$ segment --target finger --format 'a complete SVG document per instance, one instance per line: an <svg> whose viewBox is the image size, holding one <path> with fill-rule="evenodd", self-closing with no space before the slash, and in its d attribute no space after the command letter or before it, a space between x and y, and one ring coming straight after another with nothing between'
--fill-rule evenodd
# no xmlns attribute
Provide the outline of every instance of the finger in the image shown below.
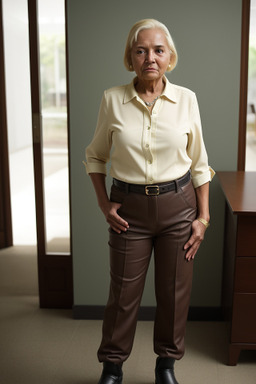
<svg viewBox="0 0 256 384"><path fill-rule="evenodd" d="M129 225L127 221L126 221L121 217L117 214L113 214L115 215L109 217L108 220L109 224L115 226L119 229L123 231L127 230L129 227Z"/></svg>
<svg viewBox="0 0 256 384"><path fill-rule="evenodd" d="M194 242L188 250L186 254L186 256L185 256L188 261L195 258L195 256L201 244L201 240L198 240Z"/></svg>
<svg viewBox="0 0 256 384"><path fill-rule="evenodd" d="M200 241L197 236L193 235L192 235L188 241L184 246L184 249L187 250L186 256L185 257L188 261L194 258L201 243L201 239Z"/></svg>
<svg viewBox="0 0 256 384"><path fill-rule="evenodd" d="M118 224L127 229L129 228L129 226L128 222L123 219L123 218L118 215L117 215L116 219L117 219Z"/></svg>
<svg viewBox="0 0 256 384"><path fill-rule="evenodd" d="M110 227L116 232L118 233L125 232L129 229L128 228L124 226L118 225L114 223L109 223Z"/></svg>
<svg viewBox="0 0 256 384"><path fill-rule="evenodd" d="M194 259L198 249L198 246L197 248L193 247L194 248L189 249L189 251L187 252L185 257L187 261L193 260Z"/></svg>
<svg viewBox="0 0 256 384"><path fill-rule="evenodd" d="M185 258L186 258L187 261L190 261L191 259L193 260L196 254L196 250L193 248L191 248L187 253Z"/></svg>
<svg viewBox="0 0 256 384"><path fill-rule="evenodd" d="M121 206L121 204L117 203L112 203L112 206L110 211L107 216L107 222L112 226L119 230L123 230L121 231L128 230L129 226L128 222L121 217L117 212L117 211Z"/></svg>
<svg viewBox="0 0 256 384"><path fill-rule="evenodd" d="M184 248L185 250L189 248L193 245L196 240L196 237L193 235L192 235L184 246Z"/></svg>
<svg viewBox="0 0 256 384"><path fill-rule="evenodd" d="M129 227L128 223L119 216L120 215L115 214L114 216L109 216L107 220L107 221L113 230L118 233L125 232L127 231Z"/></svg>
<svg viewBox="0 0 256 384"><path fill-rule="evenodd" d="M127 220L126 222L117 212L121 207L121 204L119 203L113 203L114 213L115 217L117 217L118 221L123 225L128 226Z"/></svg>
<svg viewBox="0 0 256 384"><path fill-rule="evenodd" d="M123 231L118 228L113 226L112 227L111 225L111 229L115 231L115 232L119 234Z"/></svg>

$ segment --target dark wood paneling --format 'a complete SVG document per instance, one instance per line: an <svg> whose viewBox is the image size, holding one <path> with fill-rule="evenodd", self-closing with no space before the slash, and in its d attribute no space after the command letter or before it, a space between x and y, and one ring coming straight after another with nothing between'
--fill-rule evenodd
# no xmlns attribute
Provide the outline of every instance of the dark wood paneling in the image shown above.
<svg viewBox="0 0 256 384"><path fill-rule="evenodd" d="M256 349L256 281L255 277L256 273L256 247L255 243L256 229L256 204L255 199L256 193L256 172L239 172L223 172L217 173L219 179L226 199L226 205L227 209L225 223L225 239L224 256L223 283L223 306L227 305L230 310L231 329L228 364L236 366L241 349Z"/></svg>
<svg viewBox="0 0 256 384"><path fill-rule="evenodd" d="M220 180L221 186L225 193L226 199L231 209L234 214L251 215L255 215L256 209L256 172L217 172L218 178Z"/></svg>
<svg viewBox="0 0 256 384"><path fill-rule="evenodd" d="M234 216L226 203L225 216L225 234L224 238L223 261L223 266L222 289L222 304L223 312L225 320L231 320L232 309L233 301L234 273L235 267L236 239L236 217Z"/></svg>
<svg viewBox="0 0 256 384"><path fill-rule="evenodd" d="M42 132L41 109L40 73L39 54L38 21L37 8L37 0L28 0L29 33L30 70L31 92L32 123L33 150L34 166L35 191L36 209L37 239L38 257L45 255L46 251L45 247L46 237L45 219L44 198L44 177L43 166L42 143Z"/></svg>
<svg viewBox="0 0 256 384"><path fill-rule="evenodd" d="M11 246L13 243L12 229L11 206L10 190L9 169L8 139L7 132L7 123L6 100L5 75L4 47L3 24L2 0L0 0L0 249Z"/></svg>
<svg viewBox="0 0 256 384"><path fill-rule="evenodd" d="M229 346L229 356L228 365L233 366L235 366L237 363L241 350L255 350L255 344L251 344L247 343L246 344L240 343L234 343Z"/></svg>
<svg viewBox="0 0 256 384"><path fill-rule="evenodd" d="M72 258L68 255L45 255L45 257L40 259L39 264L39 278L41 283L40 300L40 308L72 308L73 302L73 289L72 266Z"/></svg>
<svg viewBox="0 0 256 384"><path fill-rule="evenodd" d="M233 316L232 322L231 343L256 343L256 331L255 327L256 323L256 294L245 294L237 293L234 295Z"/></svg>
<svg viewBox="0 0 256 384"><path fill-rule="evenodd" d="M252 257L238 257L236 261L236 269L235 282L234 291L237 293L256 293L256 258Z"/></svg>
<svg viewBox="0 0 256 384"><path fill-rule="evenodd" d="M255 244L256 238L256 216L240 216L238 217L237 234L237 256L243 257L252 256L250 257L256 256L256 248ZM254 198L256 201L256 195L255 193ZM256 185L256 180L255 183Z"/></svg>

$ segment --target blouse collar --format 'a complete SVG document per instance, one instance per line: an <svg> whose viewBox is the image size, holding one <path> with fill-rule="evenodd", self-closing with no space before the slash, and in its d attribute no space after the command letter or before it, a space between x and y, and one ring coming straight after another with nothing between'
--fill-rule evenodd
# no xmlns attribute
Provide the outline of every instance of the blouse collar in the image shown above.
<svg viewBox="0 0 256 384"><path fill-rule="evenodd" d="M170 83L166 76L163 77L163 78L165 85L165 87L161 96L166 98L170 101L176 103L178 99L177 96L176 90L174 85ZM125 91L123 103L127 103L133 99L133 98L137 98L139 97L137 92L135 88L135 84L137 80L136 76L132 81L131 83L126 86Z"/></svg>

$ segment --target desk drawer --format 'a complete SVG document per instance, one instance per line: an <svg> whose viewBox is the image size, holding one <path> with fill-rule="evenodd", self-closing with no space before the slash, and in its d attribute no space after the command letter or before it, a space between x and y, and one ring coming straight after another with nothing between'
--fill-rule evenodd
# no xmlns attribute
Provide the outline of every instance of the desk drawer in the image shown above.
<svg viewBox="0 0 256 384"><path fill-rule="evenodd" d="M235 294L234 297L233 312L232 325L231 338L231 342L240 343L256 343L256 326L255 328L256 320L256 294Z"/></svg>
<svg viewBox="0 0 256 384"><path fill-rule="evenodd" d="M234 291L238 293L256 293L256 257L238 257L236 259L235 276L235 280Z"/></svg>
<svg viewBox="0 0 256 384"><path fill-rule="evenodd" d="M256 216L239 216L237 222L237 251L236 255L239 256L243 257L250 256L256 256L256 246L255 242L256 226Z"/></svg>

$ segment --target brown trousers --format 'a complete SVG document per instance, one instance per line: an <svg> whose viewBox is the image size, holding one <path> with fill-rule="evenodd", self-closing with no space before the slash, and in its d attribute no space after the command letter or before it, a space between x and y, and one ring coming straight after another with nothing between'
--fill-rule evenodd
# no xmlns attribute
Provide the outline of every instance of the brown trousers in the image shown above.
<svg viewBox="0 0 256 384"><path fill-rule="evenodd" d="M149 196L136 193L125 193L113 185L111 191L111 200L123 204L117 213L129 223L128 232L119 234L110 229L109 245L110 249L110 273L111 279L109 297L104 316L102 341L98 353L99 362L110 361L119 364L128 358L132 348L135 332L138 312L144 287L145 280L152 252L154 249L156 310L154 329L154 351L158 356L179 359L184 355L184 338L192 283L193 261L187 262L185 256L184 245L191 235L191 224L196 216L196 196L191 180L185 186L181 187L176 182L176 190L155 196Z"/></svg>

